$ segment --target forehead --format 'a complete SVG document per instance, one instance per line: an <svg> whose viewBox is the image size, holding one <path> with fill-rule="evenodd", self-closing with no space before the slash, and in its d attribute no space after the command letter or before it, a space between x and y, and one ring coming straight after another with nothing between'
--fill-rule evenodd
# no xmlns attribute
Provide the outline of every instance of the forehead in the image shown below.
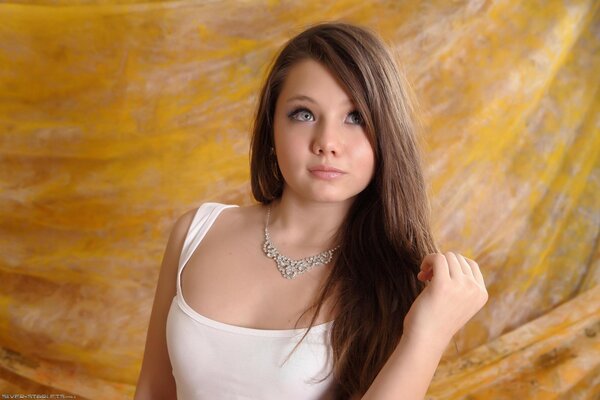
<svg viewBox="0 0 600 400"><path fill-rule="evenodd" d="M311 59L307 59L295 63L289 70L284 82L280 97L280 100L286 101L288 99L300 95L309 96L321 105L332 105L345 104L352 101L351 97L347 90L330 70L323 65L316 61Z"/></svg>

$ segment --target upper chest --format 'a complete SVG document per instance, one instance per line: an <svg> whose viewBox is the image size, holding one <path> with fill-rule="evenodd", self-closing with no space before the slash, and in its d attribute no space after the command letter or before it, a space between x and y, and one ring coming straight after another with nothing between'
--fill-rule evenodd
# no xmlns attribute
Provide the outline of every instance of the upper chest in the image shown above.
<svg viewBox="0 0 600 400"><path fill-rule="evenodd" d="M293 279L285 279L277 269L275 261L267 257L263 251L264 233L260 218L247 210L233 208L223 210L204 236L181 272L181 287L184 299L189 306L203 316L228 324L259 329L293 329L298 317L315 301L326 276L326 269L331 265L319 265ZM314 324L316 325L330 321L333 317L330 300L325 302ZM313 309L303 316L297 327L305 327L309 325Z"/></svg>

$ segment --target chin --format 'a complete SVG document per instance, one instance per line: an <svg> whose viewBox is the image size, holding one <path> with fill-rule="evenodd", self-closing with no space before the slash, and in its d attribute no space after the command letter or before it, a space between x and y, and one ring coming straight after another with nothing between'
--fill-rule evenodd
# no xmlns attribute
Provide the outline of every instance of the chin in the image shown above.
<svg viewBox="0 0 600 400"><path fill-rule="evenodd" d="M309 193L305 192L304 198L311 201L321 202L328 203L340 203L344 202L353 201L357 194L351 193L322 193L324 192L318 193Z"/></svg>
<svg viewBox="0 0 600 400"><path fill-rule="evenodd" d="M312 182L303 182L303 184L297 184L292 187L288 184L284 185L284 190L297 194L295 196L299 197L307 201L330 203L352 202L360 192L358 188L354 188L332 185L330 186L316 185Z"/></svg>

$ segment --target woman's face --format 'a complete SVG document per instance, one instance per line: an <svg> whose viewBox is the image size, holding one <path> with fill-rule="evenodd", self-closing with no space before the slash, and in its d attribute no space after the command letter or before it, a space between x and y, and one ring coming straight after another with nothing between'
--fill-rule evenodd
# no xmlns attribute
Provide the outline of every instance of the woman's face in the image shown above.
<svg viewBox="0 0 600 400"><path fill-rule="evenodd" d="M336 80L334 76L321 64L311 59L297 62L289 71L276 104L274 122L274 138L276 155L284 180L284 190L288 196L290 191L304 200L326 202L349 202L368 185L373 175L374 167L374 153L367 137L361 116L343 87ZM329 167L337 169L340 173L318 171Z"/></svg>

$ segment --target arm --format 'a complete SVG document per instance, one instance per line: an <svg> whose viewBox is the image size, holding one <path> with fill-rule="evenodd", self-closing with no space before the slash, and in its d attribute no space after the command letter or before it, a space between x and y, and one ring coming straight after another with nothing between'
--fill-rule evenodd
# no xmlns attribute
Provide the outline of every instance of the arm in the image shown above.
<svg viewBox="0 0 600 400"><path fill-rule="evenodd" d="M425 395L446 347L447 343L434 343L414 337L403 335L398 345L361 400L422 400Z"/></svg>
<svg viewBox="0 0 600 400"><path fill-rule="evenodd" d="M487 302L488 296L483 277L477 263L457 253L448 252L444 255L435 252L425 256L417 278L428 282L425 288L414 301L405 317L403 333L399 343L365 394L362 400L423 400L445 349L453 336Z"/></svg>
<svg viewBox="0 0 600 400"><path fill-rule="evenodd" d="M179 258L186 234L194 214L195 210L191 210L180 217L175 223L170 234L162 262L148 328L142 365L134 397L135 400L169 399L176 399L176 387L166 342L166 321L170 305L176 293L176 280Z"/></svg>

